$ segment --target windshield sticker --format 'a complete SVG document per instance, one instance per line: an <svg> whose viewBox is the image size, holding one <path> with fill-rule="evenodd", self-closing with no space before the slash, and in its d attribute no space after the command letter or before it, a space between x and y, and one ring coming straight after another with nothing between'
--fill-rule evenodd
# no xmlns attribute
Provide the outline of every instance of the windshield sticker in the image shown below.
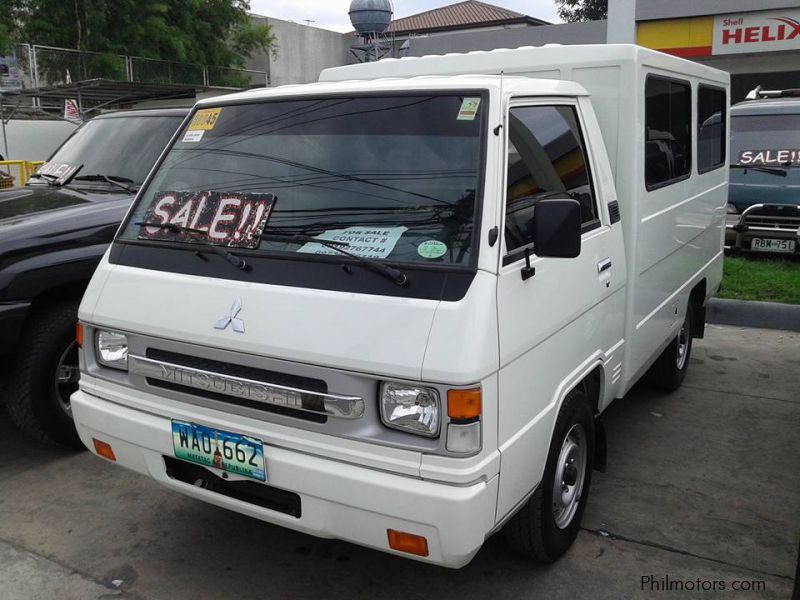
<svg viewBox="0 0 800 600"><path fill-rule="evenodd" d="M253 249L257 247L276 200L276 196L272 194L203 191L197 192L175 192L165 191L156 194L142 221L149 225L141 225L138 239L192 243L204 243L222 246ZM154 226L167 224L176 227L170 228Z"/></svg>
<svg viewBox="0 0 800 600"><path fill-rule="evenodd" d="M342 242L346 243L350 246L341 246L345 251L363 258L384 259L389 256L403 234L408 230L405 226L397 227L378 228L372 227L351 227L344 229L326 231L316 237L327 241ZM315 243L307 243L297 250L302 253L329 255L341 255L341 253L331 248Z"/></svg>
<svg viewBox="0 0 800 600"><path fill-rule="evenodd" d="M788 166L794 164L800 164L800 149L765 149L761 150L751 150L739 152L738 164L742 165L765 166Z"/></svg>
<svg viewBox="0 0 800 600"><path fill-rule="evenodd" d="M464 98L456 120L463 121L461 120L473 121L477 115L481 100L480 96L477 98Z"/></svg>
<svg viewBox="0 0 800 600"><path fill-rule="evenodd" d="M210 109L202 109L197 111L190 124L188 129L189 131L206 130L213 130L222 111L222 108L214 108Z"/></svg>
<svg viewBox="0 0 800 600"><path fill-rule="evenodd" d="M448 249L445 243L436 240L428 240L420 244L417 249L419 255L424 258L433 259L439 258L445 255Z"/></svg>
<svg viewBox="0 0 800 600"><path fill-rule="evenodd" d="M188 130L184 136L181 142L199 142L202 140L205 130L199 129L201 130Z"/></svg>

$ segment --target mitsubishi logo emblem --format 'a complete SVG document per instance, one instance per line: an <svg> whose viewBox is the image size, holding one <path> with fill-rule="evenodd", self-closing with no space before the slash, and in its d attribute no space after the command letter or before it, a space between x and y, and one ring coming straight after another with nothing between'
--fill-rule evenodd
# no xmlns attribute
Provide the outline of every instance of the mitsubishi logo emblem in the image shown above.
<svg viewBox="0 0 800 600"><path fill-rule="evenodd" d="M214 328L220 330L225 330L231 324L234 332L240 333L244 333L245 331L244 323L242 319L236 318L242 309L242 302L240 298L236 298L230 308L228 315L222 317L215 323Z"/></svg>

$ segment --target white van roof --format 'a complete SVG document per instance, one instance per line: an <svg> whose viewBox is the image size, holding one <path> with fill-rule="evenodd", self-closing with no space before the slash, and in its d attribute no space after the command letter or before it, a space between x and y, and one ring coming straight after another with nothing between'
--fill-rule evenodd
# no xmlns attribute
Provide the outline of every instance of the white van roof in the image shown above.
<svg viewBox="0 0 800 600"><path fill-rule="evenodd" d="M542 70L551 67L557 70L566 66L575 67L591 67L629 63L676 71L676 75L699 77L714 80L721 84L727 84L730 78L727 73L704 65L631 44L560 45L550 44L539 47L530 46L513 49L505 49L390 59L326 69L320 74L320 81L337 81L357 79L374 79L388 77L412 77L425 75L490 74L511 74Z"/></svg>
<svg viewBox="0 0 800 600"><path fill-rule="evenodd" d="M502 77L495 75L462 75L458 76L423 76L403 78L387 77L367 81L357 79L254 89L243 92L207 98L197 102L198 107L224 105L300 96L347 94L356 94L414 90L439 91L473 89L501 89L512 93L519 87L525 86L527 91L533 86L536 90L533 94L570 96L587 96L587 92L583 86L576 82L554 79L534 79L526 77Z"/></svg>

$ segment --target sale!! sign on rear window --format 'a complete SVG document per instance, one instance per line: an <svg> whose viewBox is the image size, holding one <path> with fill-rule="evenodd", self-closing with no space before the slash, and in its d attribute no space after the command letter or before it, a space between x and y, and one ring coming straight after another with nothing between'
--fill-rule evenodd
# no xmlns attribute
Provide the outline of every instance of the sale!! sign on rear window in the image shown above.
<svg viewBox="0 0 800 600"><path fill-rule="evenodd" d="M747 150L740 152L738 159L738 164L742 165L765 166L787 166L800 164L800 149L764 149L760 150Z"/></svg>
<svg viewBox="0 0 800 600"><path fill-rule="evenodd" d="M156 194L145 214L138 238L143 239L189 243L210 243L214 245L243 248L256 248L277 199L274 194L211 191L189 192L164 191ZM166 224L177 226L175 228L157 227Z"/></svg>

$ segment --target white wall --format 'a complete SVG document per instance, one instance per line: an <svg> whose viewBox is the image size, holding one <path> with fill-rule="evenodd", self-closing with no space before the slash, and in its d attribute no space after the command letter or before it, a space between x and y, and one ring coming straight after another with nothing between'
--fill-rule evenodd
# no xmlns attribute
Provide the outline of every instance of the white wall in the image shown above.
<svg viewBox="0 0 800 600"><path fill-rule="evenodd" d="M277 56L262 54L252 56L248 61L247 68L269 72L271 86L315 82L322 70L329 67L345 65L353 61L349 49L354 40L352 36L336 32L277 19L251 15L251 19L257 23L266 23L271 26L278 43Z"/></svg>
<svg viewBox="0 0 800 600"><path fill-rule="evenodd" d="M12 119L6 125L6 130L8 145L8 155L6 155L2 137L2 130L0 130L0 152L7 160L46 160L75 129L77 125L64 121L38 120L22 120Z"/></svg>

